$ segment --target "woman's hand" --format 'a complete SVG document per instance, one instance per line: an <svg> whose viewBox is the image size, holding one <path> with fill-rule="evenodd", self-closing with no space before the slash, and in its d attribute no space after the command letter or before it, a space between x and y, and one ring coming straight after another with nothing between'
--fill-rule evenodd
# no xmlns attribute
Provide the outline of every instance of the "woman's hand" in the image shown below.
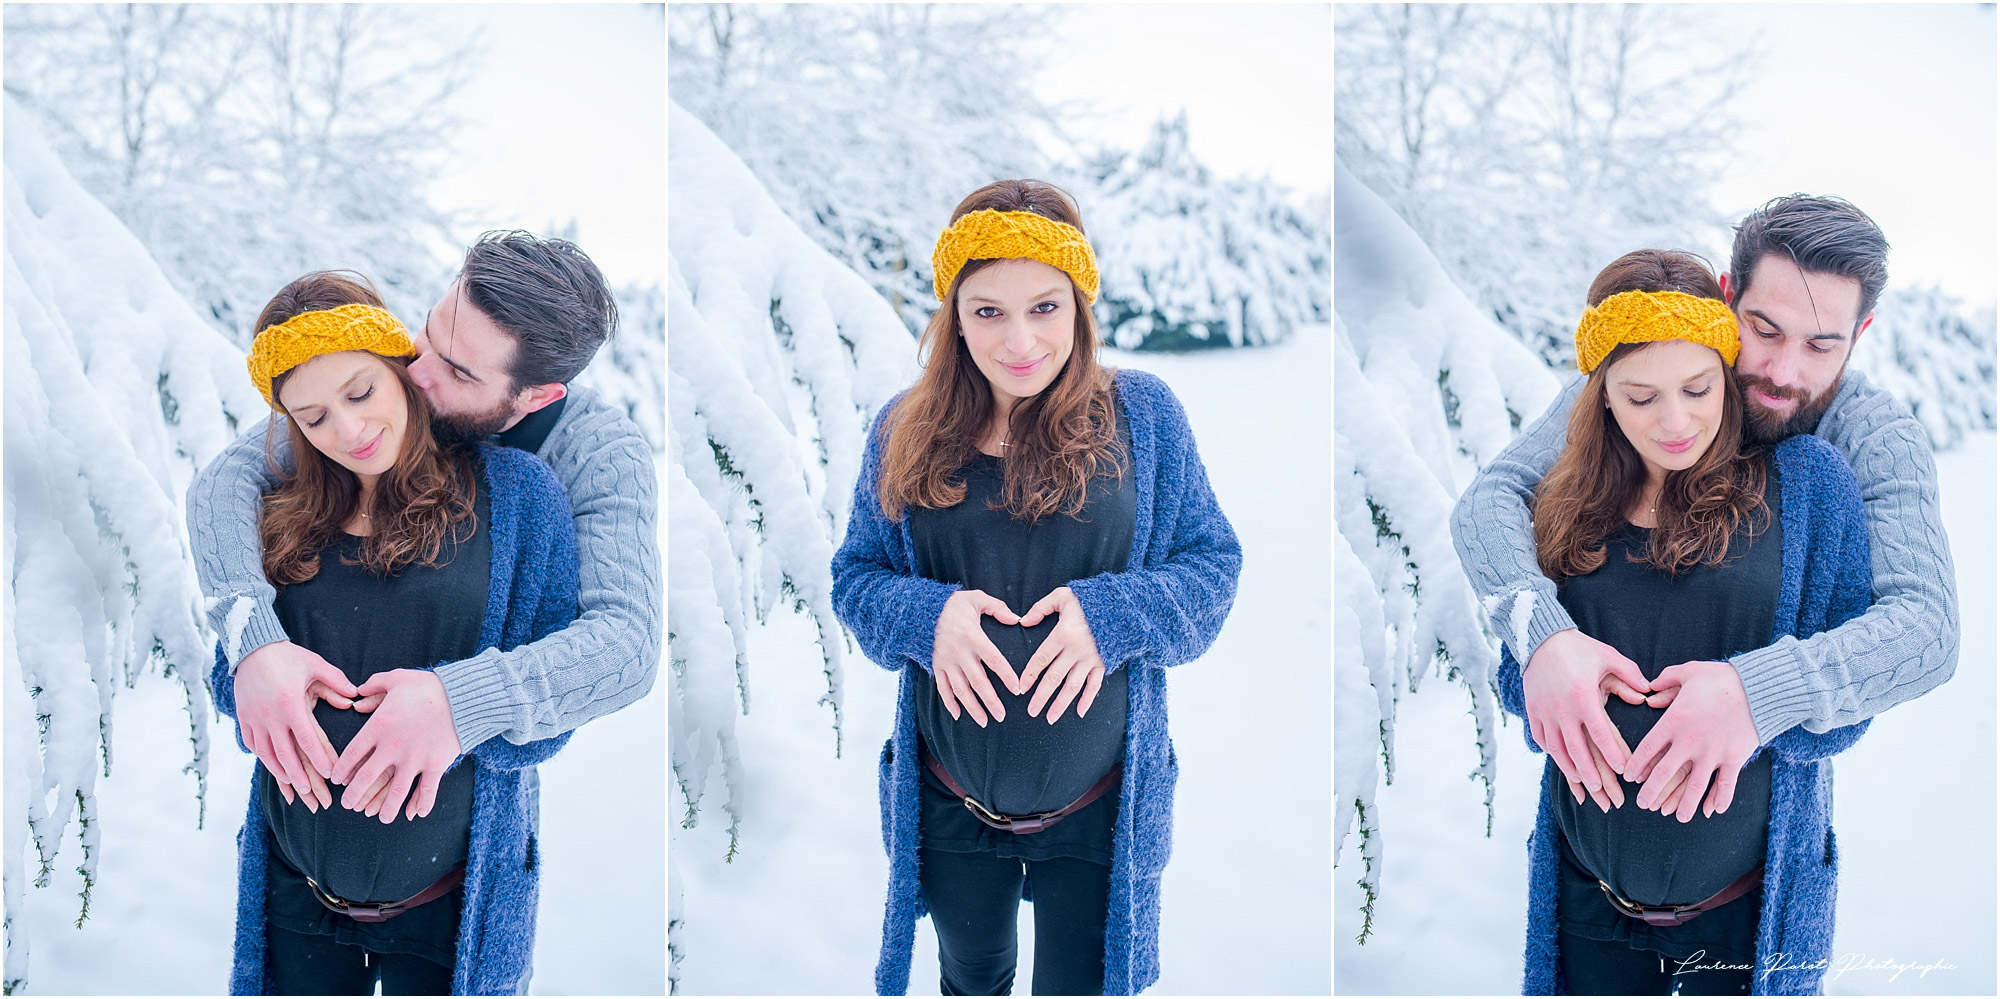
<svg viewBox="0 0 2000 999"><path fill-rule="evenodd" d="M1590 748L1590 754L1600 781L1601 789L1589 790L1577 780L1567 780L1570 790L1580 806L1587 797L1607 813L1614 808L1622 807L1625 797L1620 776L1610 766L1593 743Z"/></svg>
<svg viewBox="0 0 2000 999"><path fill-rule="evenodd" d="M1022 622L1002 601L979 590L960 589L949 596L936 624L932 657L932 671L937 693L954 720L960 720L961 706L983 729L989 712L994 720L1004 720L1005 709L984 672L990 668L1016 696L1025 689L1008 662L982 630L981 618L989 615L1004 624L1014 625Z"/></svg>
<svg viewBox="0 0 2000 999"><path fill-rule="evenodd" d="M1028 713L1033 718L1046 703L1050 708L1045 720L1052 725L1074 699L1077 717L1082 718L1094 702L1107 671L1078 600L1069 587L1063 586L1052 591L1033 606L1019 621L1024 626L1034 626L1053 612L1061 617L1023 669L1020 689L1027 690L1040 677L1042 683L1029 703Z"/></svg>

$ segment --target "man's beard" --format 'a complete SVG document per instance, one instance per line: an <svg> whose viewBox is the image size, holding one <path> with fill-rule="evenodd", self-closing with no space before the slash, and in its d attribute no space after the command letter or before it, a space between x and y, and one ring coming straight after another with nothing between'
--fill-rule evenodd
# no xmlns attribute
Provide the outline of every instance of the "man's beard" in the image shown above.
<svg viewBox="0 0 2000 999"><path fill-rule="evenodd" d="M1830 386L1816 397L1801 389L1780 387L1761 376L1738 374L1737 379L1743 393L1745 434L1751 441L1762 444L1773 444L1795 435L1813 433L1838 392L1844 372ZM1797 400L1797 404L1785 415L1766 408L1751 395L1753 389L1773 397Z"/></svg>
<svg viewBox="0 0 2000 999"><path fill-rule="evenodd" d="M440 444L469 444L483 441L502 430L512 415L511 403L504 403L491 411L468 414L449 414L433 410L431 424L433 434Z"/></svg>

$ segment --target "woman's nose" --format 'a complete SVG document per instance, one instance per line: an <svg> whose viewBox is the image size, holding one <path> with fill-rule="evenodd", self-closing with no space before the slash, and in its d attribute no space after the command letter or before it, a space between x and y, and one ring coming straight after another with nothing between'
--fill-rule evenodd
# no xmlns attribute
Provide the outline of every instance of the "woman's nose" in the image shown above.
<svg viewBox="0 0 2000 999"><path fill-rule="evenodd" d="M359 445L362 441L367 424L367 420L358 414L349 414L340 418L338 425L340 440L346 445Z"/></svg>
<svg viewBox="0 0 2000 999"><path fill-rule="evenodd" d="M1004 332L1003 346L1009 353L1017 356L1031 349L1035 343L1033 333L1024 318L1014 318L1009 320Z"/></svg>
<svg viewBox="0 0 2000 999"><path fill-rule="evenodd" d="M1660 425L1663 430L1670 433L1676 433L1686 428L1690 421L1690 415L1686 407L1677 401L1668 401L1663 408L1660 417Z"/></svg>

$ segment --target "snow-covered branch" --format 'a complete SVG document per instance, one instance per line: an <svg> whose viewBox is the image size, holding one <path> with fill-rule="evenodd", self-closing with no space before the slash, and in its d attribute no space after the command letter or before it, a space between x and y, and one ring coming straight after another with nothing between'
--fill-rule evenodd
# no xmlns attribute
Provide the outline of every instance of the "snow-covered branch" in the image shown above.
<svg viewBox="0 0 2000 999"><path fill-rule="evenodd" d="M242 354L183 301L135 238L74 180L10 99L5 139L6 708L6 982L10 991L25 985L29 950L23 911L27 883L45 887L75 818L85 918L97 862L96 778L111 773L113 696L154 662L183 686L188 710L190 794L205 795L210 701L205 679L213 648L187 546L182 501L195 470L233 438L238 421L267 412L242 371Z"/></svg>
<svg viewBox="0 0 2000 999"><path fill-rule="evenodd" d="M1362 839L1362 885L1371 908L1379 884L1383 834L1375 804L1377 786L1394 779L1396 703L1402 690L1414 691L1434 664L1469 691L1480 763L1473 777L1483 781L1490 825L1494 777L1494 669L1498 655L1474 595L1449 540L1448 517L1455 498L1474 472L1502 448L1525 419L1540 413L1557 391L1556 380L1538 360L1460 293L1410 226L1336 160L1335 486L1337 606L1342 616L1336 628L1336 805L1342 838L1358 825Z"/></svg>

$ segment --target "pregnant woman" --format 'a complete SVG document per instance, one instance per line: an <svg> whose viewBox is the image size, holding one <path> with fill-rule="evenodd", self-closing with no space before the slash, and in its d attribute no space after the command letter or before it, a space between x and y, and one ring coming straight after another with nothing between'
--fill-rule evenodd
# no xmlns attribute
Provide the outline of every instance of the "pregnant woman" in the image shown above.
<svg viewBox="0 0 2000 999"><path fill-rule="evenodd" d="M1197 657L1213 642L1233 601L1241 549L1211 490L1183 410L1164 383L1140 372L1102 368L1091 304L1098 290L1097 264L1069 195L1039 181L988 184L959 204L932 257L939 308L922 337L920 379L879 414L869 437L845 540L833 561L835 610L872 661L901 673L895 729L881 756L881 806L891 881L875 985L885 995L907 990L915 921L928 910L937 932L944 994L1006 994L1014 982L1017 904L1032 891L1035 919L1034 994L1129 994L1158 978L1159 875L1167 859L1175 762L1167 731L1164 669Z"/></svg>
<svg viewBox="0 0 2000 999"><path fill-rule="evenodd" d="M463 659L487 647L513 648L559 629L576 615L577 559L569 504L553 473L531 454L506 448L440 445L431 435L428 406L404 369L414 352L410 337L366 282L319 271L286 285L261 313L248 365L253 382L285 423L295 468L265 500L260 523L265 572L279 592L274 608L289 637L341 669L314 682L315 718L337 752L356 737L397 672ZM231 991L236 994L371 994L379 982L385 994L512 994L524 987L532 951L537 886L533 766L566 742L566 735L517 747L497 737L469 750L440 780L416 787L405 808L381 810L388 789L411 778L388 771L366 789L326 785L315 772L308 787L292 787L258 767L239 844L239 901ZM211 682L219 710L235 718L234 682L219 651Z"/></svg>
<svg viewBox="0 0 2000 999"><path fill-rule="evenodd" d="M1870 602L1869 561L1859 489L1847 462L1817 437L1800 434L1771 447L1745 445L1742 398L1732 368L1740 346L1737 325L1715 280L1696 257L1646 249L1620 257L1597 276L1576 335L1578 369L1589 377L1570 421L1566 448L1534 496L1537 556L1579 629L1636 662L1650 691L1609 678L1607 712L1628 747L1639 745L1680 688L1652 682L1678 663L1719 660L1788 636L1808 637L1860 614ZM1532 854L1524 994L1783 994L1815 993L1832 938L1835 852L1830 820L1831 756L1858 738L1866 722L1820 734L1793 727L1757 751L1743 770L1698 801L1676 783L1648 809L1637 803L1639 787L1596 759L1605 790L1589 796L1550 762L1545 768ZM1524 677L1510 650L1503 655L1500 684L1504 707L1525 719Z"/></svg>

